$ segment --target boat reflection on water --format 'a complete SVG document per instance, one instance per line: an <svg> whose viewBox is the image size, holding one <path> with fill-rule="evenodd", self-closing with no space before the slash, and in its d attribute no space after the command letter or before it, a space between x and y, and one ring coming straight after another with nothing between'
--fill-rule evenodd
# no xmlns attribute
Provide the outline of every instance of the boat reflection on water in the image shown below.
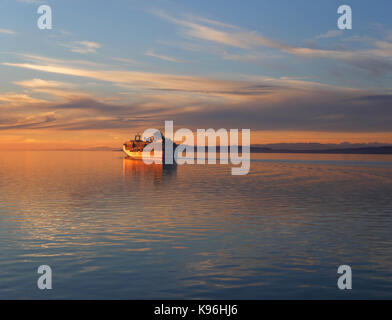
<svg viewBox="0 0 392 320"><path fill-rule="evenodd" d="M128 157L123 157L123 176L126 178L130 178L139 180L152 180L155 182L159 183L165 180L175 178L177 173L177 165L169 165L153 163L154 164L147 164L142 160L136 159L132 159Z"/></svg>

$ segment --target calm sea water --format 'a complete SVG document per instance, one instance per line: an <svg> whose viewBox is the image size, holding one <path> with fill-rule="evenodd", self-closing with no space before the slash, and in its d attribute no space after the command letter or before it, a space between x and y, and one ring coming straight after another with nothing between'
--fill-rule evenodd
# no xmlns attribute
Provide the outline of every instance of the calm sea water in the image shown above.
<svg viewBox="0 0 392 320"><path fill-rule="evenodd" d="M266 154L253 156L250 173L245 176L232 176L229 165L189 165L167 168L147 166L139 161L125 160L120 152L0 152L0 299L20 299L24 298L45 299L69 298L78 299L180 299L184 298L243 299L284 298L392 298L392 156ZM343 264L351 265L353 272L353 291L340 291L337 287L337 267ZM37 267L44 264L51 265L53 272L53 290L37 290Z"/></svg>

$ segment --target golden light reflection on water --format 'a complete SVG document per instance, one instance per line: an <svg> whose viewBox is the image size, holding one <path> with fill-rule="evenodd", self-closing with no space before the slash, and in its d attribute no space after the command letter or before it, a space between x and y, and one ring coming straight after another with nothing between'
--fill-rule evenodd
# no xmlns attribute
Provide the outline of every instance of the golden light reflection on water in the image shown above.
<svg viewBox="0 0 392 320"><path fill-rule="evenodd" d="M152 164L147 164L142 160L136 160L124 157L123 162L123 174L125 178L132 179L140 179L138 180L152 179L156 183L162 183L163 179L169 177L173 178L176 174L177 170L177 165L166 165L154 163Z"/></svg>

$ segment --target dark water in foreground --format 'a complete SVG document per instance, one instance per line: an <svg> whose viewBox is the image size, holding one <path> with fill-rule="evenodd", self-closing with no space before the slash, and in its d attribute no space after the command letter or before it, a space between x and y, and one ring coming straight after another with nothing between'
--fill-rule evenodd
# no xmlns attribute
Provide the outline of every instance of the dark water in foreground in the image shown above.
<svg viewBox="0 0 392 320"><path fill-rule="evenodd" d="M119 152L0 152L0 298L146 299L155 298L203 298L226 299L295 298L392 298L392 156L257 154L248 176L232 176L229 165L188 165L166 170L159 166L149 167L140 162L125 160ZM353 290L344 292L337 289L337 267L343 264L351 265L353 272ZM37 267L44 263L53 268L53 291L37 290Z"/></svg>

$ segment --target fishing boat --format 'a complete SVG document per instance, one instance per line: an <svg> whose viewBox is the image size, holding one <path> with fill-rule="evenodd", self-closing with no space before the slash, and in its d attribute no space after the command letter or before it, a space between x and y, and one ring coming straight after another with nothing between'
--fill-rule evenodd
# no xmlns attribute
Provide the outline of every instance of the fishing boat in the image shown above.
<svg viewBox="0 0 392 320"><path fill-rule="evenodd" d="M142 140L140 134L136 134L134 140L132 140L126 141L123 145L123 150L129 158L134 159L143 159L143 151L146 146L152 143L154 138L150 138L148 139ZM155 150L149 154L148 157L154 159L154 158L162 160L163 156L163 151L155 151Z"/></svg>
<svg viewBox="0 0 392 320"><path fill-rule="evenodd" d="M129 159L143 159L143 151L145 147L154 142L155 137L151 137L142 139L140 134L137 134L133 140L126 141L123 145L123 150ZM147 154L144 154L144 159L149 158L147 159L158 160L163 161L165 156L165 142L166 138L161 131L161 140L162 146L161 150L153 150ZM173 142L173 151L177 145Z"/></svg>

